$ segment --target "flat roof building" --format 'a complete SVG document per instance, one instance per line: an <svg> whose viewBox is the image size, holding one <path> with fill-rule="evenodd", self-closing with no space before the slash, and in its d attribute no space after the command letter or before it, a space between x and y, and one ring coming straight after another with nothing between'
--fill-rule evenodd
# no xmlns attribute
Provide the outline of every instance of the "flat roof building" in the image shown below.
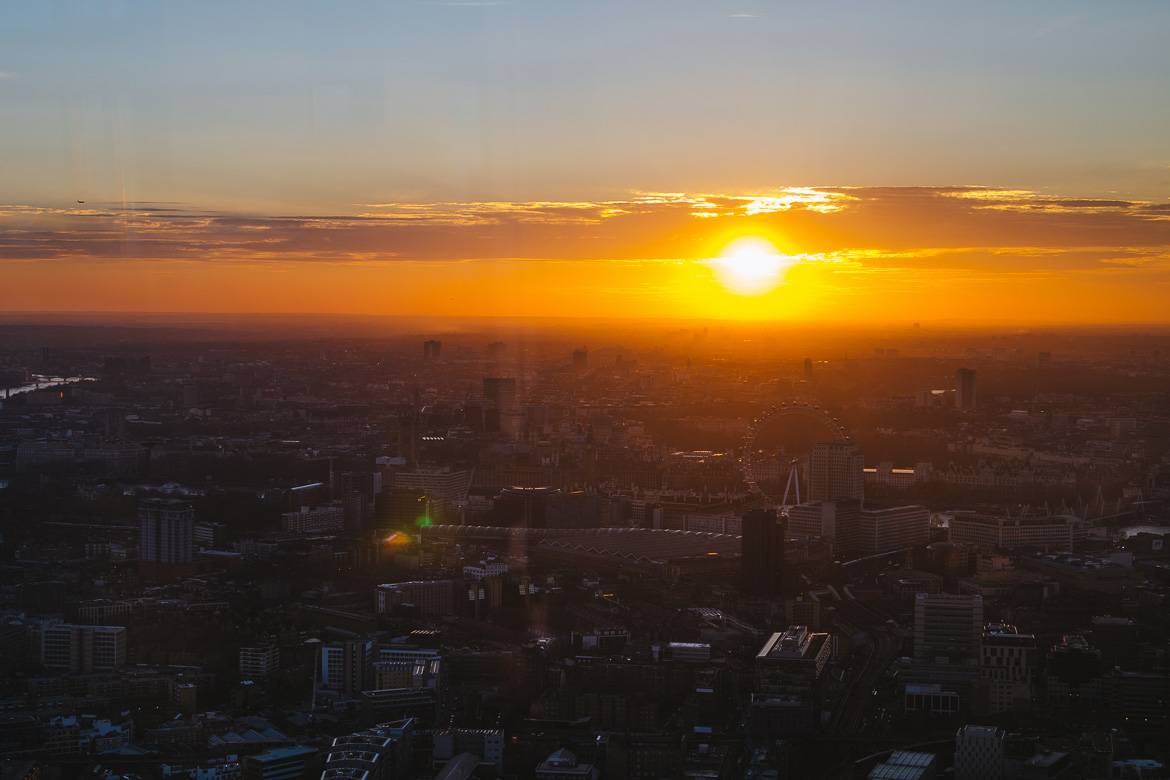
<svg viewBox="0 0 1170 780"><path fill-rule="evenodd" d="M951 541L987 548L1009 549L1032 548L1050 552L1072 552L1078 549L1084 541L1087 533L1087 524L1079 518L1069 515L1061 515L1038 517L1008 517L967 512L956 512L949 522Z"/></svg>
<svg viewBox="0 0 1170 780"><path fill-rule="evenodd" d="M816 688L831 657L832 649L829 633L812 633L807 626L794 625L781 632L773 633L757 654L755 661L755 693L765 695L808 695Z"/></svg>
<svg viewBox="0 0 1170 780"><path fill-rule="evenodd" d="M120 626L96 626L56 623L39 628L39 639L40 661L46 668L78 673L115 670L125 665L127 649L127 628Z"/></svg>
<svg viewBox="0 0 1170 780"><path fill-rule="evenodd" d="M423 616L442 616L454 614L455 583L451 580L420 580L395 583L385 583L377 587L377 610L379 614L385 614L393 611L396 607L408 604L413 605Z"/></svg>
<svg viewBox="0 0 1170 780"><path fill-rule="evenodd" d="M258 754L244 757L242 774L243 780L296 780L307 777L313 768L313 763L318 752L315 748L304 746L291 746L271 749Z"/></svg>

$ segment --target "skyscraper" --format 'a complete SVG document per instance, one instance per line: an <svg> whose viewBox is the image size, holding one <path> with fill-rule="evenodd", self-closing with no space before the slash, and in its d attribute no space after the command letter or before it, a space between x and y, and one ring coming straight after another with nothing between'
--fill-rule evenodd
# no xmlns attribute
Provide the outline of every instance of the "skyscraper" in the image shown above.
<svg viewBox="0 0 1170 780"><path fill-rule="evenodd" d="M437 359L440 357L442 346L442 341L431 339L423 342L423 349L424 359L432 360Z"/></svg>
<svg viewBox="0 0 1170 780"><path fill-rule="evenodd" d="M343 509L345 529L350 530L364 530L372 523L376 499L381 492L381 473L368 470L344 471L339 474L336 497Z"/></svg>
<svg viewBox="0 0 1170 780"><path fill-rule="evenodd" d="M814 375L813 362L810 357L805 357L803 363L803 372L805 381L811 381Z"/></svg>
<svg viewBox="0 0 1170 780"><path fill-rule="evenodd" d="M862 455L852 443L839 441L817 443L809 456L808 481L808 502L822 501L862 500L863 496L864 467Z"/></svg>
<svg viewBox="0 0 1170 780"><path fill-rule="evenodd" d="M955 375L955 396L956 408L962 411L970 411L976 409L976 370L969 368L959 368Z"/></svg>
<svg viewBox="0 0 1170 780"><path fill-rule="evenodd" d="M494 405L498 418L498 430L512 438L517 438L522 427L523 418L518 395L516 379L509 377L484 377L483 382L483 394L486 400Z"/></svg>
<svg viewBox="0 0 1170 780"><path fill-rule="evenodd" d="M782 591L785 526L774 511L755 508L744 515L742 527L741 577L743 590L760 596L773 597L780 595Z"/></svg>
<svg viewBox="0 0 1170 780"><path fill-rule="evenodd" d="M138 507L139 529L139 560L153 563L186 564L192 562L194 510L189 504L178 500L147 499L140 502Z"/></svg>

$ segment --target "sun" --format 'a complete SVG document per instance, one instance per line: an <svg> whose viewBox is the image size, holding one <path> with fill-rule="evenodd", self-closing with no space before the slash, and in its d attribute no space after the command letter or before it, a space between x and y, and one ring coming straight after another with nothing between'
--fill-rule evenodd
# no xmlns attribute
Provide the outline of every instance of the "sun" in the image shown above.
<svg viewBox="0 0 1170 780"><path fill-rule="evenodd" d="M721 284L729 291L741 295L758 295L768 292L781 283L787 270L796 262L796 258L781 253L766 239L755 237L744 237L729 243L719 257L708 260Z"/></svg>

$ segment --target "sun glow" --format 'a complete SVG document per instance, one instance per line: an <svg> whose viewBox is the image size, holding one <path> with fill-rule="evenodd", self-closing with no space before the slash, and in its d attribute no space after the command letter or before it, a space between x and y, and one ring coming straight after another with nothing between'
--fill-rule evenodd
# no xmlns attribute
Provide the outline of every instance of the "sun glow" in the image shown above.
<svg viewBox="0 0 1170 780"><path fill-rule="evenodd" d="M719 257L708 260L721 284L731 292L741 295L758 295L768 292L781 283L787 270L796 262L796 258L781 253L767 240L755 237L740 238L728 245Z"/></svg>

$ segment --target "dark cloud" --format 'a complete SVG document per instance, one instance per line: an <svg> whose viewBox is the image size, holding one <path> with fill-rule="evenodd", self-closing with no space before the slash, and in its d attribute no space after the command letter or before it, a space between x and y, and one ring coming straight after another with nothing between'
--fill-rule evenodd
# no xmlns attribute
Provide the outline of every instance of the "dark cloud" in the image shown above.
<svg viewBox="0 0 1170 780"><path fill-rule="evenodd" d="M270 215L213 212L173 203L81 204L74 208L0 206L0 259L41 262L66 259L237 262L350 262L520 259L639 260L705 257L717 237L758 233L774 237L787 251L841 261L842 271L892 268L963 268L1003 273L1101 269L1123 272L1164 262L1170 242L1170 204L1123 200L1050 197L1025 191L956 186L944 187L795 188L754 195L646 193L620 200L597 202L380 203L361 207L357 213L338 215Z"/></svg>

